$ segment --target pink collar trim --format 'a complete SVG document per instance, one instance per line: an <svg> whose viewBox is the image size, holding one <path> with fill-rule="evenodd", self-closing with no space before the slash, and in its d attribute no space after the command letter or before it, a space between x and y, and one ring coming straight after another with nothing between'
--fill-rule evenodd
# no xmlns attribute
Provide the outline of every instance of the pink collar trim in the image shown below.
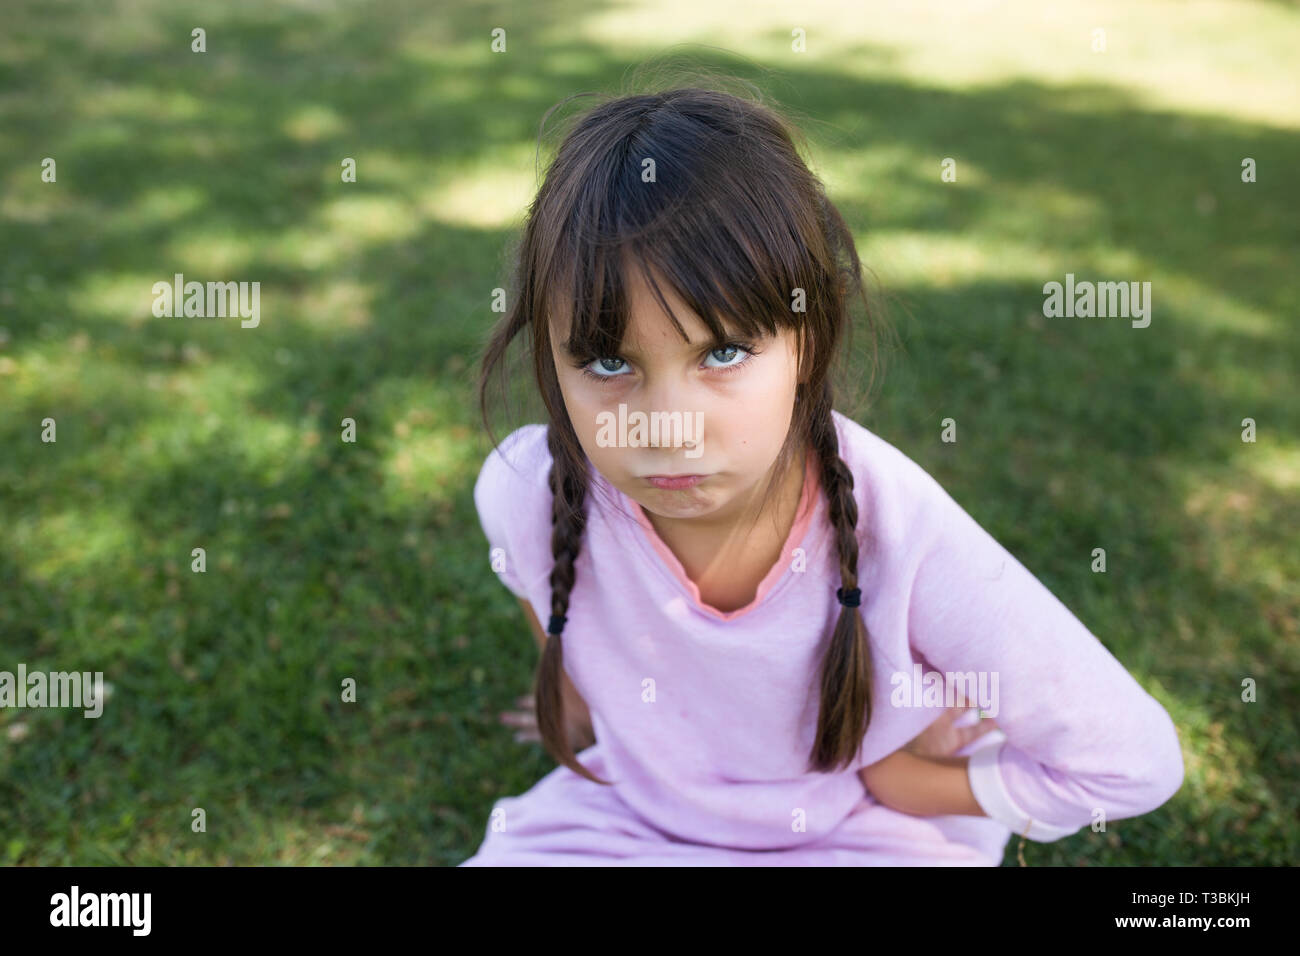
<svg viewBox="0 0 1300 956"><path fill-rule="evenodd" d="M678 558L660 537L639 504L623 495L632 506L631 510L649 543L661 558L666 568L688 593L699 610L722 621L729 621L747 614L761 603L766 595L782 578L789 567L790 556L794 549L803 543L816 509L816 502L820 495L820 486L816 470L813 465L814 456L810 450L806 456L805 473L800 500L794 521L779 558L759 584L754 599L747 605L729 612L723 612L703 602L697 584L688 577Z"/></svg>

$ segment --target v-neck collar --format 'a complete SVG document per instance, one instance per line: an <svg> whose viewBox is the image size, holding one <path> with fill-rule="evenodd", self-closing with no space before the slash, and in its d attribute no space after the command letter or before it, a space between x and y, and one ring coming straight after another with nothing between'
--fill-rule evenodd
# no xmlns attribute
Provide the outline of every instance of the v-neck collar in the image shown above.
<svg viewBox="0 0 1300 956"><path fill-rule="evenodd" d="M623 510L634 517L641 530L637 536L663 571L686 593L697 610L718 620L729 621L745 615L760 605L790 569L790 556L795 548L810 543L806 540L814 515L819 511L820 489L813 453L809 450L805 457L805 475L796 515L779 556L758 586L753 600L743 607L727 612L721 611L703 602L698 586L689 577L680 561L659 535L639 504L601 477L602 482L616 497Z"/></svg>

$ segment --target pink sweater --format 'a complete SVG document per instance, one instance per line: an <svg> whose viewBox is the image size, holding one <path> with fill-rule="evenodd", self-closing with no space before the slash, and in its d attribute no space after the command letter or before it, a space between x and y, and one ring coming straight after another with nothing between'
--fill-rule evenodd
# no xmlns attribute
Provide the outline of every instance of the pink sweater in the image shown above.
<svg viewBox="0 0 1300 956"><path fill-rule="evenodd" d="M522 795L497 801L479 851L460 865L664 864L898 865L933 864L998 865L1012 830L1046 843L1102 820L1111 821L1150 812L1178 791L1184 774L1179 739L1168 713L1056 597L961 508L925 470L876 434L835 411L842 457L853 473L859 513L859 583L874 672L872 716L858 761L837 774L805 773L817 719L819 651L840 610L834 591L840 584L824 499L810 458L801 505L784 550L747 607L726 614L701 603L698 590L638 506L591 469L588 521L563 635L565 668L590 709L597 742L578 758L615 787L601 787L559 766ZM942 700L925 699L915 680L922 675L964 674L987 694L971 705L988 710L1000 727L969 746L972 793L989 816L917 817L887 809L868 794L855 771L902 747L938 717ZM473 493L502 583L548 621L551 511L545 425L525 425L485 461Z"/></svg>

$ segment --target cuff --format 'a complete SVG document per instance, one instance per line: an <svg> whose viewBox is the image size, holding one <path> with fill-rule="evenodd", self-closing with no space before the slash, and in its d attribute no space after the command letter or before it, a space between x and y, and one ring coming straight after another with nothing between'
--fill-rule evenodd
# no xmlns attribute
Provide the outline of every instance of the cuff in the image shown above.
<svg viewBox="0 0 1300 956"><path fill-rule="evenodd" d="M969 755L968 776L974 798L988 816L1006 825L1014 832L1036 842L1052 842L1077 832L1081 827L1068 828L1052 825L1032 818L1013 801L1006 788L998 767L998 759L1006 740L1004 733L997 743L984 746Z"/></svg>

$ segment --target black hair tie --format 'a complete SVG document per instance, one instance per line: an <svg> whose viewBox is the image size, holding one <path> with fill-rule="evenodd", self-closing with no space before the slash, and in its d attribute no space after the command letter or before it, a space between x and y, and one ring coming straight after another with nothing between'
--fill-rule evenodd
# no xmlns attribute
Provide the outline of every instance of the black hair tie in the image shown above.
<svg viewBox="0 0 1300 956"><path fill-rule="evenodd" d="M859 588L854 588L846 592L842 587L836 590L837 597L842 605L849 607L859 607L861 592Z"/></svg>
<svg viewBox="0 0 1300 956"><path fill-rule="evenodd" d="M550 618L547 629L548 633L554 636L559 636L567 620L566 616L553 614Z"/></svg>

